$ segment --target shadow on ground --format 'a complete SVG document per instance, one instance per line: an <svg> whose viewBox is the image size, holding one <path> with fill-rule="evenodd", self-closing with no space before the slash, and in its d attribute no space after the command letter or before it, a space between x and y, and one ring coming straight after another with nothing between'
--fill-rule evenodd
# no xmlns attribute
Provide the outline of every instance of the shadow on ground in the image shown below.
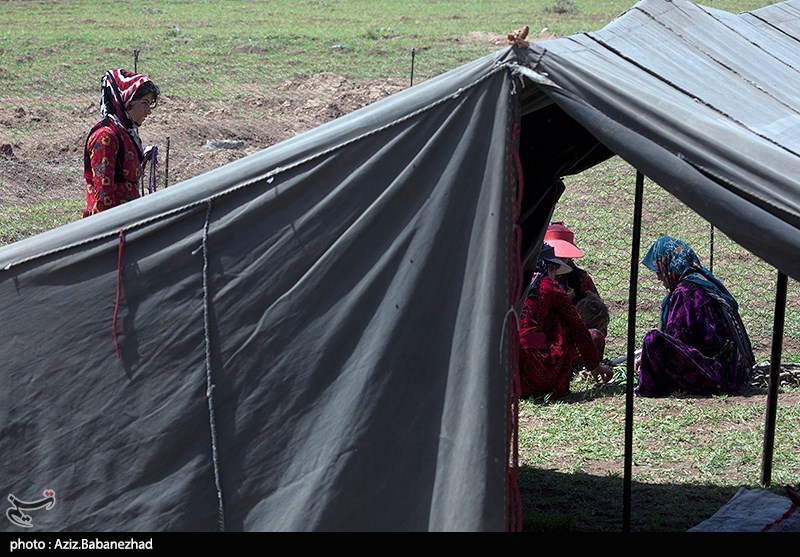
<svg viewBox="0 0 800 557"><path fill-rule="evenodd" d="M524 516L523 531L531 532L623 532L623 478L614 476L595 476L584 473L569 474L552 470L521 466L519 480ZM738 487L688 484L650 484L633 482L631 487L629 532L684 532L710 517L729 501L737 491Z"/></svg>

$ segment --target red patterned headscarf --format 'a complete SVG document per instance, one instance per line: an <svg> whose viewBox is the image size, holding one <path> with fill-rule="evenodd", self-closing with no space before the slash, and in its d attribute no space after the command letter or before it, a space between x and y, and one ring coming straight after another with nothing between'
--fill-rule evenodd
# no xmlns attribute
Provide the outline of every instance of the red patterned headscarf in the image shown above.
<svg viewBox="0 0 800 557"><path fill-rule="evenodd" d="M113 119L126 130L133 140L141 161L144 155L141 141L139 137L136 125L129 116L127 110L136 92L142 85L150 80L148 76L127 71L123 69L108 70L102 79L101 86L100 113L104 119ZM102 122L93 128L90 134L99 126ZM85 154L85 159L89 155Z"/></svg>
<svg viewBox="0 0 800 557"><path fill-rule="evenodd" d="M108 70L102 80L100 111L103 117L115 117L127 129L135 128L135 124L131 121L127 113L130 102L140 86L150 80L148 76L140 74L136 74L123 69Z"/></svg>

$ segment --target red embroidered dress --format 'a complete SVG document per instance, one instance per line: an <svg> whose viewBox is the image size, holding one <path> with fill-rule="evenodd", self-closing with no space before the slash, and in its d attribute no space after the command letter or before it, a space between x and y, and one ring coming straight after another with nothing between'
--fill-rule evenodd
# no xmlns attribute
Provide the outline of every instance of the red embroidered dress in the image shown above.
<svg viewBox="0 0 800 557"><path fill-rule="evenodd" d="M522 398L543 396L549 393L554 399L568 393L575 362L580 354L587 369L595 369L600 363L600 358L588 330L567 294L556 280L543 276L533 292L527 296L520 318L520 345L519 368Z"/></svg>
<svg viewBox="0 0 800 557"><path fill-rule="evenodd" d="M557 280L564 290L570 293L573 304L577 306L578 302L591 292L596 293L599 298L599 293L592 278L587 272L571 262L572 272L559 276L554 280ZM607 328L603 330L589 329L601 360L604 358L605 346L605 342L607 334ZM575 363L580 367L584 367L580 358Z"/></svg>
<svg viewBox="0 0 800 557"><path fill-rule="evenodd" d="M136 145L130 135L113 120L107 119L92 132L87 141L87 151L88 165L85 164L84 175L86 186L86 206L83 216L89 216L139 197L139 181L142 175L142 167Z"/></svg>
<svg viewBox="0 0 800 557"><path fill-rule="evenodd" d="M94 126L89 133L84 150L84 173L86 205L82 216L89 216L139 197L138 184L141 177L144 154L138 134L137 127L128 114L128 109L137 90L150 79L146 76L121 69L109 70L103 78L101 87L100 110L103 120Z"/></svg>

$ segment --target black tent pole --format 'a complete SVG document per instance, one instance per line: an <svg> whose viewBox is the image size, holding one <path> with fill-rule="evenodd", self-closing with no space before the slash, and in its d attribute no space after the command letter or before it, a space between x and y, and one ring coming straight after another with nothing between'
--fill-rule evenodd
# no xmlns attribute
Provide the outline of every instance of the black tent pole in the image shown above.
<svg viewBox="0 0 800 557"><path fill-rule="evenodd" d="M710 245L709 266L709 270L713 275L713 268L714 246L714 228L713 223L710 227Z"/></svg>
<svg viewBox="0 0 800 557"><path fill-rule="evenodd" d="M761 485L768 488L771 482L771 477L777 405L778 387L780 376L780 369L784 328L785 310L787 295L787 276L779 271L777 280L770 368L770 377L768 386L767 407L762 458L762 468Z"/></svg>
<svg viewBox="0 0 800 557"><path fill-rule="evenodd" d="M623 512L623 532L630 532L631 498L633 406L633 387L635 355L637 290L641 229L644 175L637 170L630 269L629 299L627 345L626 413L625 418Z"/></svg>

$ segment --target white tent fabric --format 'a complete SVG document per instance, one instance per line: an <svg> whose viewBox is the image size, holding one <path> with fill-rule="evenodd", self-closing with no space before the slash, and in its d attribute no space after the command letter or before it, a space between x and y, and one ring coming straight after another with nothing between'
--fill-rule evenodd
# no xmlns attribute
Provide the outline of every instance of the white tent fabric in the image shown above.
<svg viewBox="0 0 800 557"><path fill-rule="evenodd" d="M747 489L742 487L736 493L724 506L711 517L688 530L690 532L800 532L800 508L787 497L762 489Z"/></svg>
<svg viewBox="0 0 800 557"><path fill-rule="evenodd" d="M798 41L798 0L736 16L681 1L644 0L602 31L496 52L254 155L133 202L0 249L0 417L1 491L27 501L52 488L58 504L35 515L32 529L69 531L224 530L374 530L498 531L515 526L513 456L516 335L513 316L525 277L563 186L560 179L618 153L740 243L792 277L800 279L800 165Z"/></svg>

